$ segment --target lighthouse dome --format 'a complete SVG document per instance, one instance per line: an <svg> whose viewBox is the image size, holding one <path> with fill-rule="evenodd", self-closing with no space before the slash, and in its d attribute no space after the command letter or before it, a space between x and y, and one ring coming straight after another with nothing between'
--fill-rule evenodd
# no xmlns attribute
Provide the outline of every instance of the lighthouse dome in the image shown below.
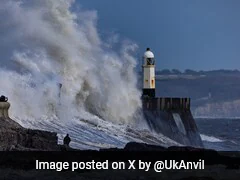
<svg viewBox="0 0 240 180"><path fill-rule="evenodd" d="M148 50L144 53L144 58L154 58L154 55L152 51Z"/></svg>

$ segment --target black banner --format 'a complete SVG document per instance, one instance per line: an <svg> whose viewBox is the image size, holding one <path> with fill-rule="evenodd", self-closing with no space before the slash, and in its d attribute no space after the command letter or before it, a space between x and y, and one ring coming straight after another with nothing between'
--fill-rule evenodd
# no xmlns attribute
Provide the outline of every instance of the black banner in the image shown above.
<svg viewBox="0 0 240 180"><path fill-rule="evenodd" d="M8 174L17 174L19 178L22 177L40 179L44 178L62 178L66 176L66 178L73 176L83 177L89 179L132 179L140 176L143 178L150 178L164 177L168 179L176 178L176 174L178 174L178 179L190 177L193 179L201 177L208 178L215 178L221 176L222 178L226 175L226 179L230 179L234 177L240 177L240 173L239 169L240 163L240 159L239 152L227 152L205 151L133 151L82 151L50 152L32 152L0 152L0 172L4 178ZM43 177L41 176L48 174L48 177Z"/></svg>

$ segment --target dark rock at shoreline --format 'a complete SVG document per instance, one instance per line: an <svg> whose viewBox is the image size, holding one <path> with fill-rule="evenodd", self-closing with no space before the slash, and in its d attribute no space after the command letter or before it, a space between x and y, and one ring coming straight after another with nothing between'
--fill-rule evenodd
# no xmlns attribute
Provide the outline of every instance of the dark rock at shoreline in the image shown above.
<svg viewBox="0 0 240 180"><path fill-rule="evenodd" d="M35 151L39 150L44 151L59 150L57 143L58 142L57 133L50 132L38 130L27 129L21 126L21 125L9 118L0 118L0 150L3 151L15 150L20 151Z"/></svg>
<svg viewBox="0 0 240 180"><path fill-rule="evenodd" d="M130 142L126 144L124 148L124 150L129 151L162 151L167 150L167 148L160 146L155 145L151 145L143 143L131 142Z"/></svg>

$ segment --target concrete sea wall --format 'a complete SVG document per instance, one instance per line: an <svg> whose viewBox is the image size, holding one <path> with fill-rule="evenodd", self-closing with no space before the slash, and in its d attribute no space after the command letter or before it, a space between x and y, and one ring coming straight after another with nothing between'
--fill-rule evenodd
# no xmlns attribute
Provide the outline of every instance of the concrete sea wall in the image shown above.
<svg viewBox="0 0 240 180"><path fill-rule="evenodd" d="M204 147L196 124L191 112L190 107L190 98L143 98L143 112L148 124L151 129L157 133L161 133L166 136L184 145L191 146L200 147Z"/></svg>

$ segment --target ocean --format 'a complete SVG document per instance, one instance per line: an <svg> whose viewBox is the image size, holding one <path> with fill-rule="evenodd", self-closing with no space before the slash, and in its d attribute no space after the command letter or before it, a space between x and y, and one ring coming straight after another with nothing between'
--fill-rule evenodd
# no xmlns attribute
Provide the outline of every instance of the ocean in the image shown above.
<svg viewBox="0 0 240 180"><path fill-rule="evenodd" d="M225 151L240 151L240 119L223 119L217 118L219 119L211 118L195 118L196 122L202 138L205 148L216 149L214 150Z"/></svg>

